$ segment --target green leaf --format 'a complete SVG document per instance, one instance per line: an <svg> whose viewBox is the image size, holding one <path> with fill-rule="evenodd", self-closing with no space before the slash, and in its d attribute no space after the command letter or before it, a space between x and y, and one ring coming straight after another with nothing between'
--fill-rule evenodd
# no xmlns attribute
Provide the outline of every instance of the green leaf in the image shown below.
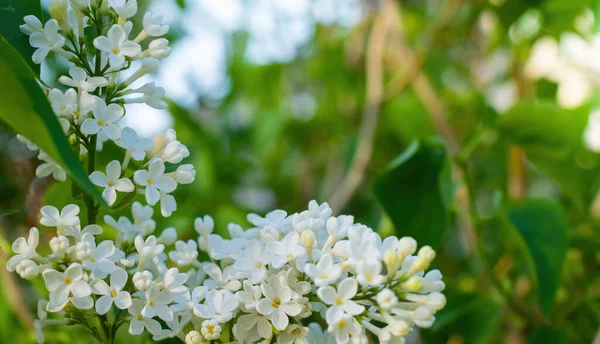
<svg viewBox="0 0 600 344"><path fill-rule="evenodd" d="M498 118L497 127L501 135L511 142L520 146L525 150L527 158L543 172L556 181L561 187L563 191L575 204L580 209L587 209L587 205L594 197L598 188L595 184L600 174L600 166L598 156L588 151L583 142L583 132L587 124L589 109L585 107L573 110L566 110L561 108L553 102L546 101L536 103L530 102L520 103Z"/></svg>
<svg viewBox="0 0 600 344"><path fill-rule="evenodd" d="M377 178L374 185L374 193L395 226L397 234L401 236L410 236L414 238L422 245L438 246L449 223L449 208L452 196L450 166L444 144L438 138L412 142L408 148L389 165L382 175Z"/></svg>
<svg viewBox="0 0 600 344"><path fill-rule="evenodd" d="M545 315L549 317L552 313L555 300L555 295L559 285L562 268L566 257L567 246L567 223L560 207L552 202L544 200L527 200L510 207L507 212L507 216L522 236L534 262L538 293L538 300L540 308Z"/></svg>
<svg viewBox="0 0 600 344"><path fill-rule="evenodd" d="M532 331L529 342L531 344L544 344L548 343L559 344L568 343L568 335L566 330L549 326L536 326Z"/></svg>
<svg viewBox="0 0 600 344"><path fill-rule="evenodd" d="M84 191L95 198L97 202L104 203L99 192L90 181L86 172L70 146L55 115L52 110L46 96L38 84L31 70L24 60L4 38L0 35L0 74L3 78L0 88L0 118L47 153L68 172Z"/></svg>
<svg viewBox="0 0 600 344"><path fill-rule="evenodd" d="M17 50L29 65L36 75L40 75L40 65L34 64L32 60L34 49L29 43L29 37L20 31L19 26L24 23L23 18L27 15L34 15L43 22L40 0L2 0L0 3L0 35L4 36L7 41Z"/></svg>

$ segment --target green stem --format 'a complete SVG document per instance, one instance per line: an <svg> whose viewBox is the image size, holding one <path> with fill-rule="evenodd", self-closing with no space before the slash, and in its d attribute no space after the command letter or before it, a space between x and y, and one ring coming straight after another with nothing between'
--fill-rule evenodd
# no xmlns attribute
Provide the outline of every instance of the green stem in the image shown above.
<svg viewBox="0 0 600 344"><path fill-rule="evenodd" d="M91 135L88 153L88 173L90 174L95 171L95 159L96 147L97 135ZM96 222L97 208L92 196L86 195L85 200L88 216L88 224L95 224Z"/></svg>

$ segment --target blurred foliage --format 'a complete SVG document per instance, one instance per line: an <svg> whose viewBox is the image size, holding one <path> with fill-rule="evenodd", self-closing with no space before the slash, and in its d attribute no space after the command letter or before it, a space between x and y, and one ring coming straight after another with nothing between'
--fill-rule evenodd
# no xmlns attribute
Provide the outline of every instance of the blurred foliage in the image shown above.
<svg viewBox="0 0 600 344"><path fill-rule="evenodd" d="M425 343L591 343L600 324L600 232L598 190L600 179L598 154L588 151L581 141L592 104L565 111L554 101L557 85L545 80L534 82L523 79L523 66L536 39L543 35L557 36L575 30L576 18L587 9L598 9L598 2L589 0L427 0L408 0L396 3L403 30L394 29L383 53L385 94L381 103L371 158L364 172L364 179L349 202L336 211L355 215L355 220L373 227L383 234L414 235L421 245L434 245L438 253L435 265L444 275L448 305L438 315L433 328L416 332L410 340L421 339ZM291 61L257 64L247 59L249 34L242 29L230 33L227 63L228 89L222 99L200 92L192 107L169 100L169 107L179 139L191 149L189 160L197 170L195 183L177 189L178 210L168 219L158 219L157 231L173 225L183 240L193 236L193 217L212 214L222 235L231 221L247 226L246 212L264 213L276 207L294 213L312 199L328 201L351 165L364 131L361 126L367 91L366 54L371 28L381 6L380 1L364 1L364 20L352 27L314 22L314 32ZM47 203L59 207L71 202L73 184L34 179L35 158L15 140L8 127L0 127L0 210L18 210L0 220L5 239L11 241L38 223L39 206ZM0 293L0 342L32 343L36 337L24 316L35 316L37 290L3 273L0 278L5 293ZM493 82L517 81L517 104L501 115L489 100L490 72L479 67L498 50L508 53L508 69ZM48 330L47 343L87 343L85 333ZM117 148L107 142L100 157L108 161ZM121 328L122 343L149 342L149 338L129 338ZM184 29L174 26L172 40L185 37ZM180 12L188 11L190 1L176 0ZM391 86L407 77L408 86L400 89ZM414 54L414 60L406 57L407 46ZM127 214L125 210L114 210L111 215ZM520 189L515 193L511 186L516 181ZM4 242L2 252L10 249Z"/></svg>

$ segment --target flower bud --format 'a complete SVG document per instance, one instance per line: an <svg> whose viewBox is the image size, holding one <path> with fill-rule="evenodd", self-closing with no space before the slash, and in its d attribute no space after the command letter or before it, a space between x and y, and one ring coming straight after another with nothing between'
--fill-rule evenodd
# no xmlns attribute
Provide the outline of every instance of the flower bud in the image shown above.
<svg viewBox="0 0 600 344"><path fill-rule="evenodd" d="M415 274L416 272L424 270L428 268L431 262L435 257L435 251L429 246L423 246L419 251L418 256L412 264L407 274L408 276Z"/></svg>
<svg viewBox="0 0 600 344"><path fill-rule="evenodd" d="M197 331L193 330L188 333L187 334L185 337L185 344L200 344L204 343L204 340L201 334Z"/></svg>
<svg viewBox="0 0 600 344"><path fill-rule="evenodd" d="M64 236L57 236L59 237L54 237L50 240L49 244L52 251L55 257L60 258L64 257L68 250L70 246L70 244L68 238Z"/></svg>
<svg viewBox="0 0 600 344"><path fill-rule="evenodd" d="M151 286L152 282L153 276L151 272L147 271L138 271L133 275L132 280L134 285L137 290L145 290Z"/></svg>
<svg viewBox="0 0 600 344"><path fill-rule="evenodd" d="M162 160L175 164L181 162L185 158L189 156L189 152L186 146L182 144L178 141L175 141L168 144L165 148L162 155Z"/></svg>
<svg viewBox="0 0 600 344"><path fill-rule="evenodd" d="M171 48L168 46L169 42L167 39L163 38L159 38L152 41L149 45L147 52L150 56L155 57L153 58L161 59L165 58L169 56L171 52Z"/></svg>
<svg viewBox="0 0 600 344"><path fill-rule="evenodd" d="M73 251L72 253L76 260L83 261L89 259L92 255L92 247L91 243L86 241L84 241L77 243L73 248L72 246Z"/></svg>
<svg viewBox="0 0 600 344"><path fill-rule="evenodd" d="M420 306L414 311L413 316L413 321L414 319L416 325L423 328L427 328L431 327L431 326L435 320L435 318L433 315L433 311L429 308L422 306Z"/></svg>
<svg viewBox="0 0 600 344"><path fill-rule="evenodd" d="M172 177L177 183L184 184L189 184L193 182L194 181L196 172L192 164L186 164L178 167L176 171L173 173Z"/></svg>
<svg viewBox="0 0 600 344"><path fill-rule="evenodd" d="M194 222L194 227L197 233L204 238L207 239L209 235L213 232L214 226L214 220L209 215L205 215L203 218L201 217L196 218Z"/></svg>
<svg viewBox="0 0 600 344"><path fill-rule="evenodd" d="M403 337L409 334L410 330L410 328L407 323L403 320L399 319L388 314L384 314L384 318L388 325L389 329L392 334L393 335L397 337Z"/></svg>
<svg viewBox="0 0 600 344"><path fill-rule="evenodd" d="M397 257L396 251L392 249L389 249L385 251L383 256L383 260L385 264L386 265L388 278L393 278L400 265L398 260Z"/></svg>
<svg viewBox="0 0 600 344"><path fill-rule="evenodd" d="M309 258L312 256L312 250L314 245L316 241L316 237L315 233L311 230L305 230L301 233L300 237L300 241L302 245L306 248Z"/></svg>
<svg viewBox="0 0 600 344"><path fill-rule="evenodd" d="M171 227L165 229L157 239L157 243L166 245L170 245L174 244L177 239L177 233L175 228Z"/></svg>
<svg viewBox="0 0 600 344"><path fill-rule="evenodd" d="M38 265L34 261L29 259L25 259L20 262L19 263L16 267L16 271L20 276L21 278L26 279L30 279L34 278L39 274L40 270Z"/></svg>
<svg viewBox="0 0 600 344"><path fill-rule="evenodd" d="M259 233L260 239L266 243L277 241L280 239L280 232L278 229L268 226L263 228L259 231Z"/></svg>
<svg viewBox="0 0 600 344"><path fill-rule="evenodd" d="M49 10L50 16L54 19L56 19L59 25L64 32L69 32L71 28L68 22L68 18L67 14L68 4L66 0L51 0L50 3Z"/></svg>
<svg viewBox="0 0 600 344"><path fill-rule="evenodd" d="M417 244L416 240L411 237L402 237L398 242L398 246L397 250L399 258L402 262L407 256L414 254L416 250L417 246Z"/></svg>
<svg viewBox="0 0 600 344"><path fill-rule="evenodd" d="M409 292L417 292L423 289L423 286L421 282L420 283L420 278L416 276L414 276L409 279L401 284L401 288Z"/></svg>

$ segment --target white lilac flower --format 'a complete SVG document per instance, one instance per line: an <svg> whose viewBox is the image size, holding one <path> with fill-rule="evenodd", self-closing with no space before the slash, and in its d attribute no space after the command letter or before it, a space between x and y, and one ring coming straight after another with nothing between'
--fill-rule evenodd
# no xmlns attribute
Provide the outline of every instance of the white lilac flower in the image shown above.
<svg viewBox="0 0 600 344"><path fill-rule="evenodd" d="M57 20L51 18L44 26L43 30L32 32L29 38L29 42L32 47L37 48L32 57L33 62L40 65L45 59L50 51L63 52L62 48L65 44L65 38L57 32L60 28ZM35 23L36 27L37 23Z"/></svg>
<svg viewBox="0 0 600 344"><path fill-rule="evenodd" d="M127 39L127 35L124 29L119 25L113 25L108 31L106 36L97 37L94 41L94 47L108 55L111 68L114 70L121 68L125 63L126 57L133 58L141 52L141 48L139 44Z"/></svg>
<svg viewBox="0 0 600 344"><path fill-rule="evenodd" d="M143 27L143 31L147 33L148 36L156 37L164 35L169 31L169 25L162 24L163 18L162 14L158 13L146 12L143 18L142 23Z"/></svg>
<svg viewBox="0 0 600 344"><path fill-rule="evenodd" d="M175 228L174 227L170 227L163 230L160 235L157 239L157 243L162 244L166 246L173 245L177 240L177 233Z"/></svg>
<svg viewBox="0 0 600 344"><path fill-rule="evenodd" d="M384 289L378 293L376 298L378 306L384 310L388 310L395 306L398 302L398 298L393 291L387 288L385 289Z"/></svg>
<svg viewBox="0 0 600 344"><path fill-rule="evenodd" d="M436 269L437 270L432 270L426 273L425 276L420 279L420 281L423 287L422 291L427 292L440 292L445 289L445 285L442 279L442 275L440 271Z"/></svg>
<svg viewBox="0 0 600 344"><path fill-rule="evenodd" d="M278 229L285 233L290 224L285 211L278 209L270 212L263 218L256 214L251 213L247 215L248 221L258 228L270 227Z"/></svg>
<svg viewBox="0 0 600 344"><path fill-rule="evenodd" d="M152 286L145 291L145 304L140 314L147 318L152 318L156 316L165 321L173 321L173 312L168 305L172 301L171 294L167 289L162 291L156 286Z"/></svg>
<svg viewBox="0 0 600 344"><path fill-rule="evenodd" d="M243 305L246 311L254 310L256 307L256 305L260 300L262 296L261 286L256 286L246 280L243 283L243 290L236 292L235 296L239 303Z"/></svg>
<svg viewBox="0 0 600 344"><path fill-rule="evenodd" d="M292 299L292 292L289 286L282 284L281 281L277 275L271 275L267 280L262 282L261 287L264 297L263 299L258 302L256 308L259 313L264 315L271 316L271 321L274 327L282 332L289 324L289 316L296 316L303 310L299 303Z"/></svg>
<svg viewBox="0 0 600 344"><path fill-rule="evenodd" d="M253 283L259 283L263 281L266 275L267 266L271 261L271 255L257 240L250 240L246 245L241 258L234 263L233 268L242 276L246 277Z"/></svg>
<svg viewBox="0 0 600 344"><path fill-rule="evenodd" d="M193 240L188 240L188 242L181 241L177 241L175 244L176 250L169 252L169 258L178 265L183 267L191 264L195 262L198 255L198 250L197 243Z"/></svg>
<svg viewBox="0 0 600 344"><path fill-rule="evenodd" d="M178 184L170 177L165 175L164 176L165 166L162 160L158 159L153 159L149 165L148 170L139 170L134 173L134 180L138 185L146 187L145 192L146 201L147 201L149 205L155 205L160 199L160 190L168 193L174 191Z"/></svg>
<svg viewBox="0 0 600 344"><path fill-rule="evenodd" d="M53 269L47 269L42 273L46 287L50 293L50 299L46 309L51 312L55 312L63 309L66 304L71 300L76 307L79 300L88 298L92 291L89 285L83 279L84 276L82 266L77 263L73 263L62 273Z"/></svg>
<svg viewBox="0 0 600 344"><path fill-rule="evenodd" d="M109 0L109 4L115 11L120 17L126 18L130 18L134 16L137 11L137 0Z"/></svg>
<svg viewBox="0 0 600 344"><path fill-rule="evenodd" d="M117 197L117 191L122 192L132 192L135 188L133 184L129 178L119 178L121 174L121 165L119 161L113 160L106 166L106 174L99 171L95 171L90 174L90 180L96 185L104 188L102 196L109 206L113 205Z"/></svg>
<svg viewBox="0 0 600 344"><path fill-rule="evenodd" d="M82 260L83 265L87 270L91 272L93 277L98 278L103 278L114 271L117 268L114 262L117 258L115 254L117 250L113 242L109 240L102 241L100 244L96 245L94 237L91 234L87 233L82 236L82 241L76 245L85 245L90 252L84 255L88 256Z"/></svg>
<svg viewBox="0 0 600 344"><path fill-rule="evenodd" d="M103 87L107 86L108 82L104 77L92 77L88 76L84 69L77 67L72 67L69 71L70 77L64 76L59 77L58 81L67 86L76 88L81 91L93 92L99 87Z"/></svg>
<svg viewBox="0 0 600 344"><path fill-rule="evenodd" d="M134 225L140 228L139 232L147 235L155 231L156 226L156 222L152 219L153 211L152 207L148 205L144 206L140 203L135 201L132 206L132 213L134 220Z"/></svg>
<svg viewBox="0 0 600 344"><path fill-rule="evenodd" d="M339 344L344 344L348 343L350 339L350 335L354 335L358 334L361 330L361 328L357 321L352 316L346 315L339 321L333 324L329 324L328 331L335 335L336 342Z"/></svg>
<svg viewBox="0 0 600 344"><path fill-rule="evenodd" d="M382 265L380 261L374 260L363 260L358 263L356 269L358 282L364 286L377 286L381 284L385 281L385 276L381 275Z"/></svg>
<svg viewBox="0 0 600 344"><path fill-rule="evenodd" d="M130 293L123 290L128 278L127 273L125 270L118 268L111 273L110 278L110 285L101 279L97 279L91 282L91 287L94 294L101 295L96 301L95 308L99 315L105 314L109 311L113 304L113 302L118 309L127 309L132 305L132 301Z"/></svg>
<svg viewBox="0 0 600 344"><path fill-rule="evenodd" d="M232 268L233 267L229 266L222 270L220 267L213 263L210 263L203 266L203 272L211 278L204 280L204 286L208 287L209 289L224 288L233 292L239 290L241 287L241 282L237 280L231 275Z"/></svg>
<svg viewBox="0 0 600 344"><path fill-rule="evenodd" d="M232 319L233 313L237 308L238 304L233 293L230 291L225 289L221 290L216 290L214 289L207 292L204 303L194 306L194 314L201 318L210 320L213 319L220 323L225 323Z"/></svg>
<svg viewBox="0 0 600 344"><path fill-rule="evenodd" d="M29 150L33 151L37 151L39 148L37 145L22 135L18 134L17 133L16 137L18 141L26 145Z"/></svg>
<svg viewBox="0 0 600 344"><path fill-rule="evenodd" d="M69 89L63 93L63 92L58 89L51 89L48 95L48 98L55 114L69 118L73 117L73 113L77 108L77 92L73 89Z"/></svg>
<svg viewBox="0 0 600 344"><path fill-rule="evenodd" d="M140 236L135 237L134 242L135 247L139 255L139 259L138 270L143 270L143 262L151 261L152 260L159 255L164 251L164 245L156 243L156 237L152 235L145 240Z"/></svg>
<svg viewBox="0 0 600 344"><path fill-rule="evenodd" d="M115 123L123 117L124 113L124 109L120 105L114 104L110 104L107 106L104 100L99 97L95 102L92 110L93 118L88 118L82 123L81 130L82 133L88 135L92 135L101 133L111 140L117 140L121 135L121 130Z"/></svg>
<svg viewBox="0 0 600 344"><path fill-rule="evenodd" d="M134 160L138 161L142 161L145 157L147 152L154 148L155 144L153 140L145 138L139 138L137 134L134 130L129 127L124 127L121 132L121 137L115 141L116 144L127 151L127 152Z"/></svg>
<svg viewBox="0 0 600 344"><path fill-rule="evenodd" d="M57 227L57 231L58 235L67 235L74 231L79 231L80 221L78 215L81 209L76 205L70 204L66 206L59 212L58 209L52 206L45 206L40 209L42 216L40 220L41 224L47 227Z"/></svg>
<svg viewBox="0 0 600 344"><path fill-rule="evenodd" d="M59 259L61 259L66 255L68 250L70 246L69 239L65 236L59 236L52 238L49 243L49 245L52 251L54 256Z"/></svg>
<svg viewBox="0 0 600 344"><path fill-rule="evenodd" d="M163 59L169 56L171 52L171 47L168 46L169 42L166 38L159 38L150 42L148 49L144 52L142 56L146 57L150 56L159 59Z"/></svg>
<svg viewBox="0 0 600 344"><path fill-rule="evenodd" d="M278 344L308 344L307 336L310 328L295 324L291 324L293 325L288 326L286 330L279 335L277 341Z"/></svg>
<svg viewBox="0 0 600 344"><path fill-rule="evenodd" d="M44 30L43 26L41 22L36 16L32 15L28 15L24 17L24 19L25 24L19 26L21 32L28 36L35 32L41 32Z"/></svg>
<svg viewBox="0 0 600 344"><path fill-rule="evenodd" d="M39 241L39 232L36 227L32 227L29 232L28 238L20 237L12 243L12 248L13 252L17 254L9 259L6 264L6 267L9 272L13 272L21 261L26 260L33 258L36 253L36 249L38 245Z"/></svg>
<svg viewBox="0 0 600 344"><path fill-rule="evenodd" d="M46 177L50 175L56 180L61 182L66 180L66 173L62 167L52 158L46 153L41 150L37 158L43 161L36 169L35 173L37 178L42 178Z"/></svg>
<svg viewBox="0 0 600 344"><path fill-rule="evenodd" d="M132 306L128 307L128 312L132 317L129 328L129 333L133 335L139 335L143 333L145 329L153 335L159 335L162 329L160 324L157 320L143 316L141 313L145 305L144 300L133 300Z"/></svg>
<svg viewBox="0 0 600 344"><path fill-rule="evenodd" d="M328 254L324 254L318 262L317 264L311 264L313 263L306 264L304 271L314 282L316 286L323 286L328 285L334 283L340 278L342 271L342 267L338 264L333 264L333 258Z"/></svg>
<svg viewBox="0 0 600 344"><path fill-rule="evenodd" d="M186 343L184 344L202 344L206 343L206 342L202 336L198 331L192 330L186 334L184 342Z"/></svg>
<svg viewBox="0 0 600 344"><path fill-rule="evenodd" d="M267 251L272 255L271 263L274 268L280 268L286 264L290 261L300 256L304 255L306 251L303 246L299 244L300 239L300 235L296 232L292 232L287 235L280 241L269 242L266 247Z"/></svg>
<svg viewBox="0 0 600 344"><path fill-rule="evenodd" d="M213 232L214 226L214 220L208 215L203 216L205 217L197 217L194 221L194 227L197 233L202 237L206 239L208 239L209 235Z"/></svg>
<svg viewBox="0 0 600 344"><path fill-rule="evenodd" d="M326 316L327 323L330 324L341 321L345 314L355 316L360 314L365 311L365 307L352 300L353 297L356 296L358 289L358 284L355 278L347 278L338 284L337 290L331 286L322 287L317 290L317 294L324 303L330 306L327 311Z"/></svg>
<svg viewBox="0 0 600 344"><path fill-rule="evenodd" d="M241 326L241 329L245 329L244 337L247 337L248 339L252 338L251 333L254 332L261 338L270 339L273 334L273 327L267 317L259 313L253 312L251 313L242 315L238 318L237 325ZM237 336L241 335L240 331L235 337L239 339Z"/></svg>
<svg viewBox="0 0 600 344"><path fill-rule="evenodd" d="M170 217L173 212L177 210L177 204L174 196L163 191L160 191L160 203L161 215L165 217Z"/></svg>
<svg viewBox="0 0 600 344"><path fill-rule="evenodd" d="M167 103L163 99L165 93L165 89L161 87L154 87L151 92L149 91L143 95L139 97L135 98L130 98L126 99L126 103L144 103L153 108L161 110L167 108Z"/></svg>

